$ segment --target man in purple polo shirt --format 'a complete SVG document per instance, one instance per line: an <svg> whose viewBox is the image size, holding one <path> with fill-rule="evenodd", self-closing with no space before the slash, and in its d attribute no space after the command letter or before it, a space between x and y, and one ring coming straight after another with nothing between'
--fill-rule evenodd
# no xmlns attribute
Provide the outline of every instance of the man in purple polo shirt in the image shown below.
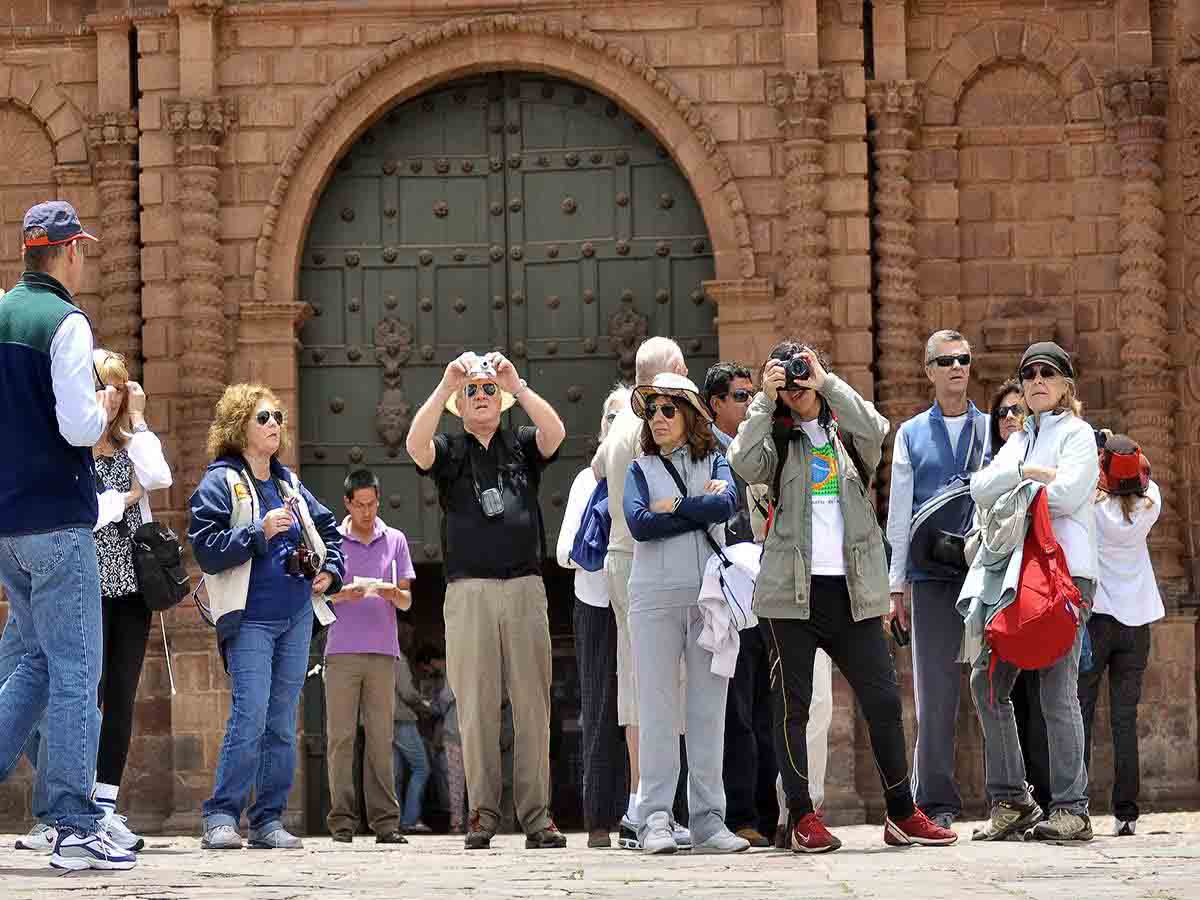
<svg viewBox="0 0 1200 900"><path fill-rule="evenodd" d="M400 811L395 788L392 748L396 661L399 656L396 610L408 610L411 605L410 582L415 576L405 535L378 519L380 482L370 470L361 469L351 473L344 483L345 505L348 515L341 525L346 588L332 598L336 604L337 621L329 628L324 671L326 695L328 760L331 806L326 822L335 842L351 843L358 818L353 774L355 739L360 713L365 733L363 777L366 812L378 844L407 844L400 830Z"/></svg>

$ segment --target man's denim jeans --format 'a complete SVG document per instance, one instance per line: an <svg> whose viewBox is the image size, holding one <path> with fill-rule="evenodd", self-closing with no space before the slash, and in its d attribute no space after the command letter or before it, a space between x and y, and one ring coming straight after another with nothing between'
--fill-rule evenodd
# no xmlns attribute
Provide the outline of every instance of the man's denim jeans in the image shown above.
<svg viewBox="0 0 1200 900"><path fill-rule="evenodd" d="M266 622L244 622L225 647L232 693L232 703L218 763L213 795L202 807L205 829L228 824L236 829L252 788L256 797L248 815L252 838L264 836L282 826L282 816L293 781L296 765L296 733L298 704L307 669L313 614L308 604L290 620Z"/></svg>
<svg viewBox="0 0 1200 900"><path fill-rule="evenodd" d="M47 803L45 779L42 774L45 769L47 747L43 735L43 726L45 721L45 717L34 731L24 746L23 751L35 771L36 777L34 785L31 811L34 817L40 820L44 818L47 812ZM25 651L11 607L3 632L0 636L0 690L14 672Z"/></svg>
<svg viewBox="0 0 1200 900"><path fill-rule="evenodd" d="M96 702L102 655L102 625L97 556L93 535L89 529L66 529L42 534L0 537L0 582L4 586L24 653L0 691L0 781L8 776L45 714L46 754L38 773L45 794L42 820L59 828L71 828L83 833L96 832L102 812L91 798L101 718Z"/></svg>
<svg viewBox="0 0 1200 900"><path fill-rule="evenodd" d="M1088 778L1084 760L1084 727L1078 695L1081 636L1086 627L1086 612L1071 650L1051 666L1039 671L1040 696L1046 727L1050 766L1051 810L1060 809L1079 815L1088 815ZM984 738L987 793L993 800L1022 801L1026 796L1026 773L1010 694L1020 670L1001 660L990 676L987 667L976 667L971 674L971 687ZM1076 578L1076 582L1089 609L1095 590L1095 581Z"/></svg>
<svg viewBox="0 0 1200 900"><path fill-rule="evenodd" d="M420 820L425 787L429 777L430 769L425 746L415 721L394 723L393 750L397 797L401 799L402 811L401 825L406 828L412 827ZM408 790L404 790L404 775L405 765L411 774L408 783Z"/></svg>

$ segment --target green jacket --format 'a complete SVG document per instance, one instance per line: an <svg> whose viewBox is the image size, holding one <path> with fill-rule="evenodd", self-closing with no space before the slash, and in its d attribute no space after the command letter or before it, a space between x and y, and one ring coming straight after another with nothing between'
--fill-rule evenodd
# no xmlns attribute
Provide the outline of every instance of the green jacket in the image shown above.
<svg viewBox="0 0 1200 900"><path fill-rule="evenodd" d="M840 501L844 524L844 558L852 615L855 622L887 614L890 597L883 535L869 489L836 432L849 433L869 475L878 467L889 422L845 382L830 373L821 392L837 420L833 442L837 448L840 477ZM772 527L766 538L753 600L754 613L765 618L809 619L810 613L812 530L810 465L811 445L804 432L797 432L791 442L780 480L780 494ZM730 466L749 484L772 484L778 458L771 432L775 404L762 391L756 395L729 451Z"/></svg>

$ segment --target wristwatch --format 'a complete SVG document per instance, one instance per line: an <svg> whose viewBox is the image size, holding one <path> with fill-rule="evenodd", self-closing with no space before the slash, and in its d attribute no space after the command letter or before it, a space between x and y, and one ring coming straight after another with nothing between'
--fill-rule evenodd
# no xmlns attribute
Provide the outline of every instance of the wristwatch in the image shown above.
<svg viewBox="0 0 1200 900"><path fill-rule="evenodd" d="M528 385L525 379L520 379L520 386L517 391L513 395L514 399L518 399L521 395L523 393L528 389Z"/></svg>
<svg viewBox="0 0 1200 900"><path fill-rule="evenodd" d="M132 426L131 433L135 434L149 431L148 425L143 421Z"/></svg>

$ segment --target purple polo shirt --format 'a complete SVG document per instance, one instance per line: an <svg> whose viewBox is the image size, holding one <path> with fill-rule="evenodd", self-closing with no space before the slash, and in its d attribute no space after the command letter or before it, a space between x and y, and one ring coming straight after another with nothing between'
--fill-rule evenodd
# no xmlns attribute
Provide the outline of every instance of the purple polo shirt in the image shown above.
<svg viewBox="0 0 1200 900"><path fill-rule="evenodd" d="M395 607L383 597L367 596L360 600L337 603L334 608L338 620L330 627L325 654L369 653L399 657L396 612ZM345 564L344 584L348 587L356 576L380 578L391 582L393 560L396 580L413 580L415 575L406 538L402 532L388 526L377 518L371 542L364 544L353 534L348 516L338 530L343 536L342 551Z"/></svg>

